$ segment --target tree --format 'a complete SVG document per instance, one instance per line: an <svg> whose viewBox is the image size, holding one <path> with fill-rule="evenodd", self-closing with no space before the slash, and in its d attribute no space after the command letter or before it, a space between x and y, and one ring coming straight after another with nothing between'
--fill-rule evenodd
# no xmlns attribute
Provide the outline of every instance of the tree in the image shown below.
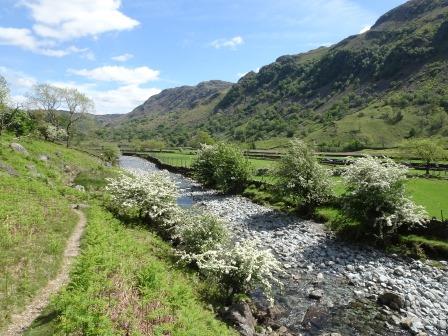
<svg viewBox="0 0 448 336"><path fill-rule="evenodd" d="M75 89L67 88L62 90L62 96L65 107L68 113L65 128L67 134L66 141L66 146L69 147L70 143L73 133L73 128L79 120L80 120L84 117L87 112L93 111L94 107L93 103L87 96Z"/></svg>
<svg viewBox="0 0 448 336"><path fill-rule="evenodd" d="M204 144L207 145L211 145L215 143L215 141L212 137L208 132L199 130L196 134L191 141L191 146L196 148L200 148L200 146Z"/></svg>
<svg viewBox="0 0 448 336"><path fill-rule="evenodd" d="M102 146L102 157L104 161L113 165L114 165L118 162L121 152L119 148L116 144L107 144Z"/></svg>
<svg viewBox="0 0 448 336"><path fill-rule="evenodd" d="M232 145L223 143L218 143L214 145L203 145L199 151L197 157L192 166L194 174L198 181L212 187L215 187L226 192L237 192L243 190L247 184L251 175L251 166L248 160L238 148Z"/></svg>
<svg viewBox="0 0 448 336"><path fill-rule="evenodd" d="M0 135L5 128L6 130L10 117L10 111L8 106L10 90L9 89L7 82L4 77L0 75Z"/></svg>
<svg viewBox="0 0 448 336"><path fill-rule="evenodd" d="M404 149L405 155L423 160L425 163L426 171L426 175L429 175L431 166L431 164L444 159L448 157L447 153L444 149L442 145L432 140L428 139L421 139L419 140L415 140L409 141L402 146L402 151Z"/></svg>
<svg viewBox="0 0 448 336"><path fill-rule="evenodd" d="M312 148L304 142L298 139L290 140L290 145L286 153L279 162L279 166L276 172L278 179L277 189L280 193L293 199L296 204L302 203L307 209L312 209L318 205L328 200L331 194L331 184L327 170L320 165Z"/></svg>
<svg viewBox="0 0 448 336"><path fill-rule="evenodd" d="M59 129L59 124L58 111L61 107L63 103L63 89L53 86L49 84L37 84L33 86L31 93L28 96L28 102L31 108L43 111L45 112L47 121L55 127Z"/></svg>

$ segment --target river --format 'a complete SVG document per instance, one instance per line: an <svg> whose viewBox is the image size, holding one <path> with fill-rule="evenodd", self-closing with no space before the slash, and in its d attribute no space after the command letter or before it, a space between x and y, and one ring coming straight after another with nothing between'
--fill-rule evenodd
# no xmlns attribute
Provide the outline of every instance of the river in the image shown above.
<svg viewBox="0 0 448 336"><path fill-rule="evenodd" d="M192 180L181 175L170 173L182 192L177 203L183 207L195 206L216 215L226 221L235 239L259 239L262 248L271 249L286 271L286 275L281 278L285 286L283 291L277 291L275 297L277 306L284 312L275 320L276 324L287 327L293 335L320 335L333 332L345 335L410 335L398 325L405 316L415 320L415 328L419 327L430 335L445 335L448 316L448 272L419 261L405 260L397 256L390 256L372 248L348 244L338 240L320 224L282 213L254 203L242 196L224 195L216 191L203 188ZM402 296L405 304L401 311L396 312L376 304L376 298L384 292L394 292ZM122 157L119 164L126 169L140 169L150 173L158 170L154 164L138 157ZM255 292L254 297L258 303L258 297Z"/></svg>

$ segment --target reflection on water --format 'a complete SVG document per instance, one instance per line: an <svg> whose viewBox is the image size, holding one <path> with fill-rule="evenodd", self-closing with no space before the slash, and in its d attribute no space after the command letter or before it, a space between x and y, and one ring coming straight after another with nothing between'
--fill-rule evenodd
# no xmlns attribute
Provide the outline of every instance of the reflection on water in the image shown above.
<svg viewBox="0 0 448 336"><path fill-rule="evenodd" d="M156 165L146 160L137 157L127 156L121 156L119 160L120 167L125 169L140 170L147 172L156 172L161 170L156 167ZM193 204L193 200L188 194L192 187L191 183L185 178L178 174L169 173L171 177L176 183L181 192L181 194L177 200L178 205L184 208L190 208Z"/></svg>

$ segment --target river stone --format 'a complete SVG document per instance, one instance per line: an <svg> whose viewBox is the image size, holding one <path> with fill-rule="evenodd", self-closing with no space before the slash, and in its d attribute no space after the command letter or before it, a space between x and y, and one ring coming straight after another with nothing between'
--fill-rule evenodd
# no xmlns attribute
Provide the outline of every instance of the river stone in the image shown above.
<svg viewBox="0 0 448 336"><path fill-rule="evenodd" d="M403 298L399 295L395 293L389 292L384 292L383 294L379 295L377 300L379 304L388 306L389 307L394 310L398 311L402 308L404 308L404 302Z"/></svg>
<svg viewBox="0 0 448 336"><path fill-rule="evenodd" d="M11 176L19 176L19 174L14 168L7 164L0 161L0 170L2 170L9 174Z"/></svg>
<svg viewBox="0 0 448 336"><path fill-rule="evenodd" d="M318 300L322 298L324 294L324 292L322 290L318 289L314 290L313 290L309 293L309 297L312 299L314 299Z"/></svg>
<svg viewBox="0 0 448 336"><path fill-rule="evenodd" d="M252 314L251 310L249 306L246 302L239 302L232 305L229 309L225 317L226 319L234 325L236 330L243 336L254 336L255 330L256 321Z"/></svg>
<svg viewBox="0 0 448 336"><path fill-rule="evenodd" d="M28 155L29 155L28 151L21 145L17 143L11 143L10 146L13 150L17 152L27 156Z"/></svg>

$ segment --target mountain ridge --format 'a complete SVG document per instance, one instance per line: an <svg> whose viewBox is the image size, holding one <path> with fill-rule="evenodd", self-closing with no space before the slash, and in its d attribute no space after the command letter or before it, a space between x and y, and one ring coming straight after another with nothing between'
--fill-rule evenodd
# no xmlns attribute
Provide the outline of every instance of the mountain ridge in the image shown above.
<svg viewBox="0 0 448 336"><path fill-rule="evenodd" d="M424 137L448 138L448 79L443 74L448 71L448 0L411 0L381 16L368 32L348 37L329 47L322 47L302 54L280 56L273 63L263 66L258 73L250 72L234 84L217 81L210 81L204 83L226 83L201 95L194 94L198 86L168 89L151 98L126 116L115 121L110 132L104 136L117 140L130 138L124 131L137 127L136 138L161 138L174 145L186 145L193 134L199 130L206 131L218 138L242 142L256 142L274 138L285 139L294 136L306 139L324 147L340 148L354 146L393 146L407 138Z"/></svg>

